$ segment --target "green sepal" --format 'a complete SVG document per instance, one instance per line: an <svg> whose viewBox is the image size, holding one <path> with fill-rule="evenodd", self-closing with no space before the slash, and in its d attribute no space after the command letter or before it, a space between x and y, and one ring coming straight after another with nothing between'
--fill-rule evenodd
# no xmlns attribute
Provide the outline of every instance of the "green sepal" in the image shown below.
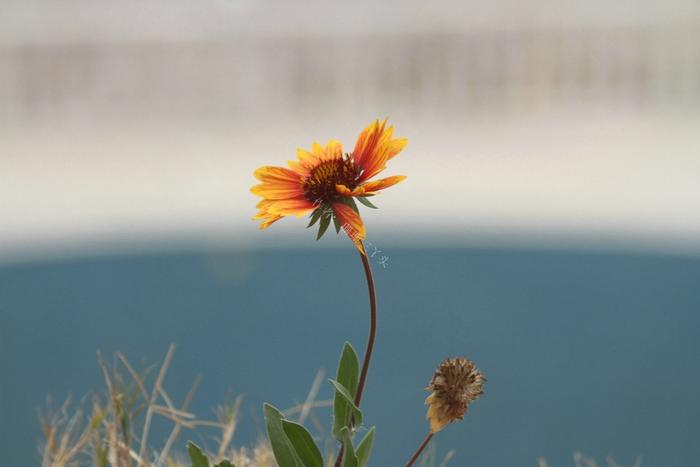
<svg viewBox="0 0 700 467"><path fill-rule="evenodd" d="M303 425L287 420L282 420L282 424L284 431L293 447L296 453L303 462L305 467L324 467L323 460L321 453L310 434Z"/></svg>
<svg viewBox="0 0 700 467"><path fill-rule="evenodd" d="M344 198L348 200L347 201L346 204L350 206L355 212L359 214L359 209L356 203L354 198L350 197L348 198Z"/></svg>
<svg viewBox="0 0 700 467"><path fill-rule="evenodd" d="M317 236L317 240L320 240L325 233L329 226L330 225L331 217L333 217L330 213L326 212L324 212L321 216L320 224L319 229Z"/></svg>
<svg viewBox="0 0 700 467"><path fill-rule="evenodd" d="M366 206L373 209L379 209L365 197L357 197L356 199L361 203Z"/></svg>
<svg viewBox="0 0 700 467"><path fill-rule="evenodd" d="M323 213L323 207L319 207L314 210L310 216L310 221L306 228L308 228L312 227L319 219Z"/></svg>

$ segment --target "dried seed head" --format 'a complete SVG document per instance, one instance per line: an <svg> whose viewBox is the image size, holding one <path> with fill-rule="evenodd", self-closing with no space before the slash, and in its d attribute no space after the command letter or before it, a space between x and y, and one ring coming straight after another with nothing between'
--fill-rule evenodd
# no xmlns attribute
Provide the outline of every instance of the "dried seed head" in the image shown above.
<svg viewBox="0 0 700 467"><path fill-rule="evenodd" d="M486 380L473 363L467 358L459 357L445 359L437 369L427 389L430 393L425 402L429 407L426 418L430 421L431 432L436 433L455 420L462 420L467 411L468 405L483 393L483 384Z"/></svg>

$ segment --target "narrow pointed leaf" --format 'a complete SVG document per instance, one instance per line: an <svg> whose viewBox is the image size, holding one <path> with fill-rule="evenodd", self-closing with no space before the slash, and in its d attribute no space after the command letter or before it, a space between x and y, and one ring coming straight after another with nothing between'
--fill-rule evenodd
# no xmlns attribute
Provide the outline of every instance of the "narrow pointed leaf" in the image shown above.
<svg viewBox="0 0 700 467"><path fill-rule="evenodd" d="M286 467L305 467L286 435L283 428L283 416L281 412L272 405L264 403L264 412L267 428L268 435L274 455L278 465Z"/></svg>
<svg viewBox="0 0 700 467"><path fill-rule="evenodd" d="M187 446L188 453L193 467L209 467L209 463L207 457L197 445L190 441L188 441Z"/></svg>
<svg viewBox="0 0 700 467"><path fill-rule="evenodd" d="M369 459L373 445L376 427L372 427L366 434L360 442L357 447L356 452L359 467L364 467Z"/></svg>
<svg viewBox="0 0 700 467"><path fill-rule="evenodd" d="M361 203L366 206L373 209L379 209L365 197L357 197L356 199Z"/></svg>
<svg viewBox="0 0 700 467"><path fill-rule="evenodd" d="M284 431L297 454L304 464L305 467L323 467L323 461L321 453L319 449L314 442L310 434L305 427L300 424L287 420L282 420L282 424Z"/></svg>
<svg viewBox="0 0 700 467"><path fill-rule="evenodd" d="M350 433L349 428L345 427L339 433L341 442L343 446L343 457L341 467L359 467L358 459L351 441Z"/></svg>
<svg viewBox="0 0 700 467"><path fill-rule="evenodd" d="M359 361L356 353L352 345L346 342L343 348L337 369L336 382L343 386L351 396L352 401L356 393L359 376ZM342 428L349 425L352 412L352 406L348 403L347 399L337 392L334 395L333 424L332 435L339 440L339 433Z"/></svg>

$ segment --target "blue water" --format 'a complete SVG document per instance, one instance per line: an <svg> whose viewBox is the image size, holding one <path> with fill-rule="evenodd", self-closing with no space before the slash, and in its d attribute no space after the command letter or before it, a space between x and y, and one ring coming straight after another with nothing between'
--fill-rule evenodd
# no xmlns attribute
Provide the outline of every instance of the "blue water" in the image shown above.
<svg viewBox="0 0 700 467"><path fill-rule="evenodd" d="M465 421L447 428L436 437L438 451L458 450L453 466L536 466L538 456L545 456L553 467L570 465L573 450L601 460L610 452L624 465L642 454L645 466L696 466L700 457L700 271L699 259L644 255L506 250L393 248L386 269L374 261L379 300L379 337L363 405L367 424L379 426L372 466L401 466L425 434L423 391L437 363L447 355L465 355L476 361L488 378L485 395L473 405ZM56 407L69 393L75 399L104 388L94 352L99 348L107 357L119 349L137 364L158 363L172 341L178 348L165 385L179 402L197 374L204 378L192 409L202 416L212 417L212 408L234 394L245 393L238 443L251 443L262 431L260 405L264 400L285 408L304 398L318 367L333 371L343 340L350 340L361 351L366 338L367 300L360 262L352 250L229 251L112 257L0 267L0 449L3 467L39 465L37 411L51 394ZM180 445L188 438L209 444L211 432L185 433ZM331 387L326 383L319 397L331 397ZM151 440L159 444L163 433L157 432Z"/></svg>

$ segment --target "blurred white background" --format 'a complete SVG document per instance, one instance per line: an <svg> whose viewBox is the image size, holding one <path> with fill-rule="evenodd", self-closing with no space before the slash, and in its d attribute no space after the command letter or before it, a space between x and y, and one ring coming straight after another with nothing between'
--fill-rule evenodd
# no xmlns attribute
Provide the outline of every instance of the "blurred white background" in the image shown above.
<svg viewBox="0 0 700 467"><path fill-rule="evenodd" d="M460 242L563 244L600 248L649 249L697 254L700 244L700 1L463 1L309 2L259 1L70 1L3 0L0 18L0 259L88 253L103 249L209 242L277 242L305 238L301 220L285 220L274 226L293 235L259 234L251 218L257 198L249 193L253 170L261 165L282 165L315 140L341 139L349 151L359 131L374 118L388 116L398 135L409 137L409 148L391 163L386 174L407 174L409 179L377 198L381 212L364 212L370 233L400 231L399 239L425 242L438 235Z"/></svg>

